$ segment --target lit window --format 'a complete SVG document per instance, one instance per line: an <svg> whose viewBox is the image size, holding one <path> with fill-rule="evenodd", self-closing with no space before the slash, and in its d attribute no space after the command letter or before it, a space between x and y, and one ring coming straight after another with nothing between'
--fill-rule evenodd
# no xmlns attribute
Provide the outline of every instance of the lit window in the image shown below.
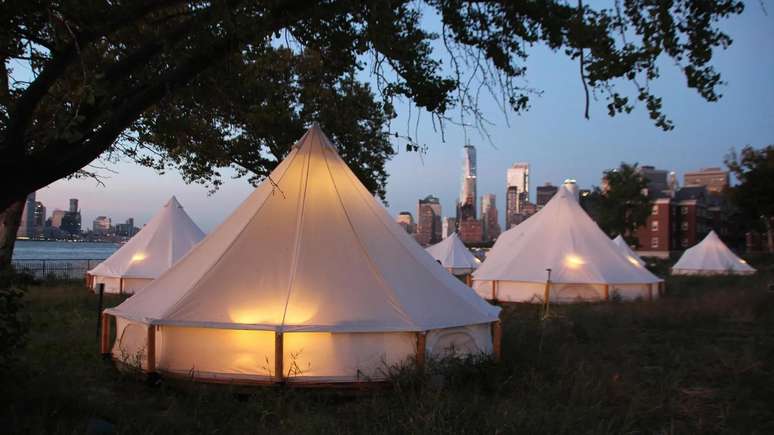
<svg viewBox="0 0 774 435"><path fill-rule="evenodd" d="M687 215L688 213L688 207L681 207L681 212L683 215Z"/></svg>
<svg viewBox="0 0 774 435"><path fill-rule="evenodd" d="M689 226L688 222L682 222L681 225L681 229L684 230L688 230Z"/></svg>
<svg viewBox="0 0 774 435"><path fill-rule="evenodd" d="M657 237L652 237L651 240L651 248L658 248L659 246L659 238Z"/></svg>
<svg viewBox="0 0 774 435"><path fill-rule="evenodd" d="M658 205L653 205L652 208L652 215L658 215L659 208Z"/></svg>
<svg viewBox="0 0 774 435"><path fill-rule="evenodd" d="M655 220L651 222L651 230L654 231L658 231L659 227L659 222Z"/></svg>

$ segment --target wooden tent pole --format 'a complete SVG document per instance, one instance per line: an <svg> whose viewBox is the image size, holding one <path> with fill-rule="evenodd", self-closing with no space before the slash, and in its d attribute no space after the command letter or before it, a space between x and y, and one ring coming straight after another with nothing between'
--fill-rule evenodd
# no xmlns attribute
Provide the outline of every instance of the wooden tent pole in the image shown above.
<svg viewBox="0 0 774 435"><path fill-rule="evenodd" d="M103 312L101 315L101 326L100 349L100 354L105 355L110 354L109 344L110 330L110 315Z"/></svg>
<svg viewBox="0 0 774 435"><path fill-rule="evenodd" d="M123 294L123 284L124 280L123 278L119 278L119 294Z"/></svg>
<svg viewBox="0 0 774 435"><path fill-rule="evenodd" d="M493 347L493 351L495 362L500 362L502 357L502 328L501 321L497 320L491 324L491 328Z"/></svg>
<svg viewBox="0 0 774 435"><path fill-rule="evenodd" d="M275 332L275 381L280 383L284 382L284 370L283 366L284 350L284 339L283 332Z"/></svg>
<svg viewBox="0 0 774 435"><path fill-rule="evenodd" d="M468 273L466 276L466 284L468 287L472 287L472 274Z"/></svg>
<svg viewBox="0 0 774 435"><path fill-rule="evenodd" d="M609 301L610 299L609 290L609 286L610 285L606 284L604 286L604 299L605 301Z"/></svg>
<svg viewBox="0 0 774 435"><path fill-rule="evenodd" d="M156 348L155 346L156 342L155 338L156 334L156 325L148 325L147 336L147 367L146 369L147 373L154 373L156 370L155 364L156 362Z"/></svg>
<svg viewBox="0 0 774 435"><path fill-rule="evenodd" d="M648 301L652 301L653 299L653 285L655 284L648 284Z"/></svg>
<svg viewBox="0 0 774 435"><path fill-rule="evenodd" d="M416 360L417 368L420 372L424 371L426 360L426 337L427 331L417 332L416 343Z"/></svg>

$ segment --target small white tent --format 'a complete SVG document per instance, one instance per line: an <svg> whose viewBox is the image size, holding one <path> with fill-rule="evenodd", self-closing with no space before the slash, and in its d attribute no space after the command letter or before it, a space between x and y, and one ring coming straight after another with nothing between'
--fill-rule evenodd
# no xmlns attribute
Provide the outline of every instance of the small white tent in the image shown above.
<svg viewBox="0 0 774 435"><path fill-rule="evenodd" d="M440 242L427 248L426 251L451 273L455 275L463 275L472 273L478 267L481 262L473 255L459 238L456 232Z"/></svg>
<svg viewBox="0 0 774 435"><path fill-rule="evenodd" d="M737 256L727 247L714 231L710 231L710 233L698 244L686 250L671 270L673 275L712 275L733 274L746 275L753 274L756 270L750 266L742 259Z"/></svg>
<svg viewBox="0 0 774 435"><path fill-rule="evenodd" d="M507 302L534 302L543 301L547 292L550 301L559 302L602 300L617 296L625 300L657 297L661 280L636 262L630 262L616 247L579 205L573 193L564 187L560 187L557 193L542 210L519 225L502 234L483 263L473 275L474 282L473 287L481 297ZM547 269L551 269L549 286Z"/></svg>
<svg viewBox="0 0 774 435"><path fill-rule="evenodd" d="M396 224L349 168L316 124L309 130L271 174L271 181L263 182L230 216L163 276L115 308L106 310L102 325L109 324L108 316L116 317L117 339L110 350L107 332L103 332L101 350L124 362L137 361L146 371L216 382L257 383L289 382L298 383L364 382L384 379L390 367L415 358L420 365L428 355L496 353L499 346L499 308L488 304L446 271Z"/></svg>
<svg viewBox="0 0 774 435"><path fill-rule="evenodd" d="M632 263L636 262L638 264L643 267L646 265L645 261L640 258L631 248L621 235L616 236L612 241L625 257Z"/></svg>
<svg viewBox="0 0 774 435"><path fill-rule="evenodd" d="M115 253L88 272L86 277L88 286L94 288L101 283L105 283L105 293L133 293L142 288L155 279L187 253L194 245L204 238L204 234L188 215L173 195L167 202L145 226Z"/></svg>

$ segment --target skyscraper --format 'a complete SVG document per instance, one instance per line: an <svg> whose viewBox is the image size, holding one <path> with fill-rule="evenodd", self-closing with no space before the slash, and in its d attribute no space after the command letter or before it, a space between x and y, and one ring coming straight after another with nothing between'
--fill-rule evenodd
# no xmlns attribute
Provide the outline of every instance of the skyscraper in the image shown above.
<svg viewBox="0 0 774 435"><path fill-rule="evenodd" d="M103 216L99 216L94 219L92 228L94 233L102 234L106 234L110 232L112 226L110 217Z"/></svg>
<svg viewBox="0 0 774 435"><path fill-rule="evenodd" d="M529 200L529 164L524 162L517 162L512 167L507 170L506 179L506 230L521 221L518 216L518 214L522 213L522 209Z"/></svg>
<svg viewBox="0 0 774 435"><path fill-rule="evenodd" d="M476 210L477 191L476 190L476 153L474 145L465 145L463 149L463 156L462 175L460 197L457 206L457 222L470 218L475 219L477 215Z"/></svg>
<svg viewBox="0 0 774 435"><path fill-rule="evenodd" d="M35 233L35 215L36 203L35 199L36 195L34 191L27 196L23 209L20 223L17 232L17 237L22 237L26 238L33 237Z"/></svg>
<svg viewBox="0 0 774 435"><path fill-rule="evenodd" d="M78 199L72 197L69 201L69 210L65 212L63 217L61 219L60 229L71 234L81 234L81 214L78 208Z"/></svg>
<svg viewBox="0 0 774 435"><path fill-rule="evenodd" d="M457 231L457 223L455 218L449 217L445 217L442 221L442 239L445 239Z"/></svg>
<svg viewBox="0 0 774 435"><path fill-rule="evenodd" d="M441 205L439 199L429 194L427 197L418 201L417 214L417 226L416 239L421 245L425 246L439 242L441 238L442 225L441 224Z"/></svg>
<svg viewBox="0 0 774 435"><path fill-rule="evenodd" d="M499 235L501 230L498 221L498 212L496 206L496 196L490 193L482 196L481 205L481 218L483 226L483 241L491 241L496 239Z"/></svg>
<svg viewBox="0 0 774 435"><path fill-rule="evenodd" d="M547 204L550 199L558 192L558 187L553 185L549 182L547 182L542 186L538 186L536 189L536 204L538 209L540 209Z"/></svg>
<svg viewBox="0 0 774 435"><path fill-rule="evenodd" d="M56 209L52 212L51 219L51 226L55 228L61 228L62 222L66 213L68 213L65 211L57 209Z"/></svg>

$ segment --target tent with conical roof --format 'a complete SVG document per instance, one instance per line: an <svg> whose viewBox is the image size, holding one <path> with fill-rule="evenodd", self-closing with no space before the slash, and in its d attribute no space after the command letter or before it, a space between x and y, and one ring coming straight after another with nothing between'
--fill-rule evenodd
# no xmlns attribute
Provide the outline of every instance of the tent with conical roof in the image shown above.
<svg viewBox="0 0 774 435"><path fill-rule="evenodd" d="M686 250L672 268L672 275L720 275L729 274L746 275L753 274L756 270L736 255L728 248L714 231L710 231L710 233L698 244Z"/></svg>
<svg viewBox="0 0 774 435"><path fill-rule="evenodd" d="M155 279L179 260L197 243L204 238L204 234L184 210L176 198L172 196L144 227L125 244L108 258L87 272L86 278L90 288L94 288L101 283L105 284L105 293L134 293Z"/></svg>
<svg viewBox="0 0 774 435"><path fill-rule="evenodd" d="M500 236L482 264L473 275L473 288L484 298L508 302L533 302L544 301L547 294L550 301L561 302L604 300L617 296L625 300L657 297L661 280L639 264L626 258L581 207L572 193L566 187L560 187L557 193L543 209L519 225L505 232Z"/></svg>
<svg viewBox="0 0 774 435"><path fill-rule="evenodd" d="M448 352L472 354L497 352L493 338L499 336L499 308L491 306L446 271L412 239L392 219L347 166L322 131L315 124L262 184L218 227L180 261L150 285L105 314L116 318L117 338L111 349L104 334L101 348L123 362L137 361L147 371L217 382L263 383L270 382L322 383L384 380L390 368L414 357L419 364L427 355L442 355Z"/></svg>
<svg viewBox="0 0 774 435"><path fill-rule="evenodd" d="M427 248L426 251L451 273L455 275L463 275L472 273L478 267L481 262L470 252L455 232L440 242Z"/></svg>
<svg viewBox="0 0 774 435"><path fill-rule="evenodd" d="M646 265L645 261L640 258L631 248L621 235L616 236L612 241L625 257L632 263L636 262L638 264L643 267Z"/></svg>

